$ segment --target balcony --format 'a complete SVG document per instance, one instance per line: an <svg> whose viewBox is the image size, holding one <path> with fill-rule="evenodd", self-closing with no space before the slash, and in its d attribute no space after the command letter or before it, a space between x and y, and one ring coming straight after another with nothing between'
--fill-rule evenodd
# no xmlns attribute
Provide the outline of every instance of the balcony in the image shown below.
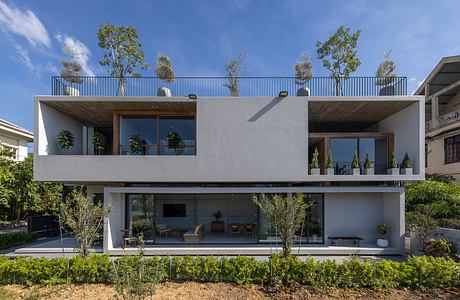
<svg viewBox="0 0 460 300"><path fill-rule="evenodd" d="M460 110L456 110L454 111L453 111L438 117L436 120L430 120L426 122L425 128L425 132L430 132L443 127L456 123L460 121Z"/></svg>
<svg viewBox="0 0 460 300"><path fill-rule="evenodd" d="M338 87L335 79L330 77L316 77L304 82L300 82L294 77L245 77L233 78L239 90L231 92L226 85L228 78L224 77L176 77L174 83L167 83L156 77L131 77L125 78L123 87L119 78L111 77L74 77L71 81L59 76L52 76L52 95L89 96L157 96L160 88L165 87L170 90L171 96L186 96L190 94L201 96L278 96L281 91L287 91L290 96L342 96L407 96L407 77L380 78L376 77L352 77L345 79L341 79Z"/></svg>

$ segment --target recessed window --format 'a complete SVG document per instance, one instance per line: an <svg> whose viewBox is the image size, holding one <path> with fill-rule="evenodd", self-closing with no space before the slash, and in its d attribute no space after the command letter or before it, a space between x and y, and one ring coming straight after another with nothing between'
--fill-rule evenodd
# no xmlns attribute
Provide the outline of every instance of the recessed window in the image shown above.
<svg viewBox="0 0 460 300"><path fill-rule="evenodd" d="M163 204L163 217L185 217L186 215L186 204Z"/></svg>
<svg viewBox="0 0 460 300"><path fill-rule="evenodd" d="M450 137L444 139L444 163L447 164L455 163L460 162L460 135Z"/></svg>

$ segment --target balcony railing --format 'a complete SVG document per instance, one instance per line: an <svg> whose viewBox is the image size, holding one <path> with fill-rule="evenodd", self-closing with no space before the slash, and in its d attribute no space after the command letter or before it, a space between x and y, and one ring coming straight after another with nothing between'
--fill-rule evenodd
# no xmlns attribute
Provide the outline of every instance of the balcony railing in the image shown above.
<svg viewBox="0 0 460 300"><path fill-rule="evenodd" d="M440 116L435 120L430 120L426 122L425 130L426 132L448 125L460 121L460 110L455 110L444 115Z"/></svg>
<svg viewBox="0 0 460 300"><path fill-rule="evenodd" d="M164 87L168 88L173 96L186 96L193 93L199 96L231 96L232 94L229 88L225 86L229 78L223 77L176 77L174 83L167 83L157 77L129 77L124 79L124 85L118 77L88 77L82 76L74 77L69 80L59 76L52 76L52 95L91 96L157 96L159 88ZM330 77L315 77L300 84L295 77L241 77L235 79L238 86L238 92L232 95L247 96L277 96L281 90L286 91L292 96L299 95L299 89L309 88L311 96L380 96L407 95L407 77L380 78L376 77L352 77L345 79L340 79L338 87L335 79Z"/></svg>

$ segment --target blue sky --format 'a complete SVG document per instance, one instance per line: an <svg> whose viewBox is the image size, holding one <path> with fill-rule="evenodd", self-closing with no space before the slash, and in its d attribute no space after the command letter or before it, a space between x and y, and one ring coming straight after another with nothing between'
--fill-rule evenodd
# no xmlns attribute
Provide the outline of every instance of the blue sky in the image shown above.
<svg viewBox="0 0 460 300"><path fill-rule="evenodd" d="M354 75L358 76L373 76L385 52L390 49L397 66L397 75L409 77L409 93L414 90L432 69L441 57L460 54L458 10L460 12L460 0L432 1L403 1L399 0L371 1L339 0L329 1L285 0L281 1L229 0L120 1L116 0L107 1L19 0L0 0L0 117L33 130L33 96L51 93L51 75L58 75L60 68L60 60L67 58L62 49L67 46L74 50L83 66L85 75L106 75L108 71L98 64L101 52L97 44L97 32L99 25L108 22L118 25L122 24L136 27L140 33L146 60L153 65L158 53L168 54L172 59L177 76L212 75L221 76L223 65L231 58L245 51L248 76L292 76L293 66L302 51L309 51L312 57L315 76L329 76L315 55L315 41L327 39L340 25L362 30L358 51L362 64ZM152 68L142 73L147 76L154 76Z"/></svg>

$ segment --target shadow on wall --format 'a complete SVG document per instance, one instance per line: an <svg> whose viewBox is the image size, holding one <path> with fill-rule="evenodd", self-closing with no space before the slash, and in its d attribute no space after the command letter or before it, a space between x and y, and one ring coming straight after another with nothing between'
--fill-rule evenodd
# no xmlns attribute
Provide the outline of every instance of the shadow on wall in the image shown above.
<svg viewBox="0 0 460 300"><path fill-rule="evenodd" d="M258 120L260 118L266 113L270 110L276 105L284 98L280 97L276 97L273 99L261 109L252 116L248 121L250 122L254 122Z"/></svg>

